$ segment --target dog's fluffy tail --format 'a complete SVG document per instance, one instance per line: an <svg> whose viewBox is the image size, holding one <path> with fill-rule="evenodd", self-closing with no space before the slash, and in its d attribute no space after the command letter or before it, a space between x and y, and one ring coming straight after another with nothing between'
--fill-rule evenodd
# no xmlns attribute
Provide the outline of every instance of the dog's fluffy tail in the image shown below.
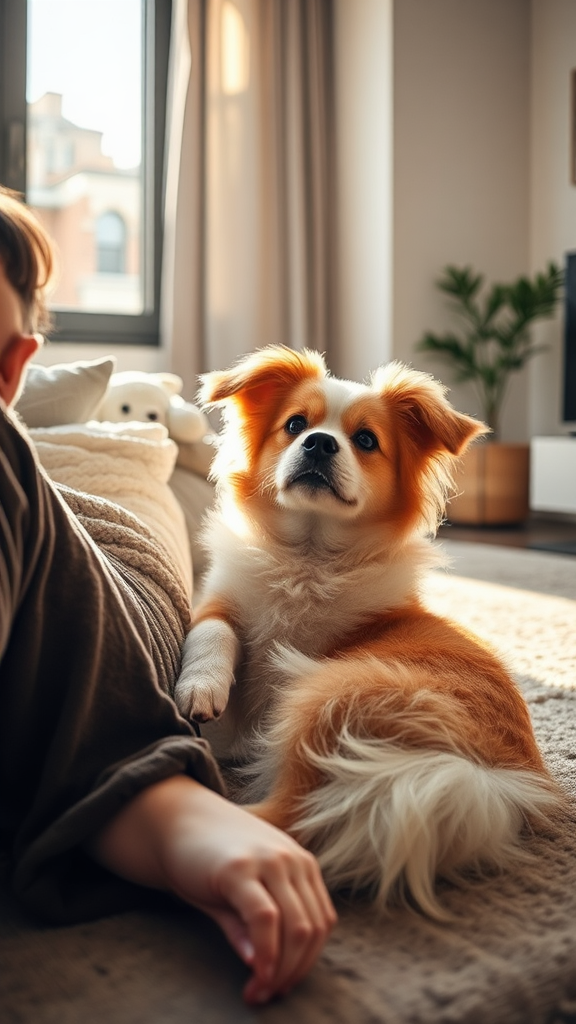
<svg viewBox="0 0 576 1024"><path fill-rule="evenodd" d="M371 889L380 907L395 899L410 901L435 918L446 917L433 890L437 876L460 882L465 875L505 869L527 856L525 844L520 841L523 825L548 824L561 800L557 788L542 769L488 766L456 743L463 712L458 702L446 695L412 687L414 671L400 665L384 667L372 659L338 663L333 670L291 650L280 649L277 658L294 682L279 699L273 721L263 735L249 800L265 798L253 811L289 831L317 856L330 889ZM263 780L268 780L267 795L261 790Z"/></svg>
<svg viewBox="0 0 576 1024"><path fill-rule="evenodd" d="M323 784L303 798L300 815L292 830L302 843L317 855L328 886L333 889L371 887L377 903L383 907L393 896L404 901L409 895L421 910L438 919L445 916L435 894L434 883L437 876L461 882L463 873L507 868L524 855L518 840L524 822L545 816L555 801L550 783L536 772L488 768L448 752L403 749L393 742L355 737L345 730L340 736L339 750L324 756L310 750L307 754L323 774Z"/></svg>

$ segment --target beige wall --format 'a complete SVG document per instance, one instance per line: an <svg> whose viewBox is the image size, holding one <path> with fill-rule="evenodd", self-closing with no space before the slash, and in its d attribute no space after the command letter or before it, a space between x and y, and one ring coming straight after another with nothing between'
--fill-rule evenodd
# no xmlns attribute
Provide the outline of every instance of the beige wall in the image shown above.
<svg viewBox="0 0 576 1024"><path fill-rule="evenodd" d="M532 268L538 268L551 258L562 264L566 251L576 251L576 187L570 180L570 71L576 67L576 3L572 0L532 0L532 91L531 158L532 177L530 205L531 238L530 247L530 261ZM534 361L530 369L529 427L531 435L565 433L566 427L561 423L563 355L563 319L561 311L554 323L544 324L538 330L538 340L549 345L548 351Z"/></svg>
<svg viewBox="0 0 576 1024"><path fill-rule="evenodd" d="M550 258L562 263L566 251L576 249L576 187L569 182L569 71L576 66L576 2L569 0L397 0L337 0L337 63L341 120L339 158L342 259L340 296L345 368L350 377L360 375L384 353L384 358L398 357L436 373L451 383L444 365L415 352L415 345L425 328L440 330L455 324L434 282L445 263L471 264L490 280L505 280L543 267ZM525 440L534 434L566 432L561 420L563 319L560 307L556 319L536 328L535 337L550 348L513 379L504 412L503 433L506 440ZM451 398L461 408L477 414L481 411L470 385L454 385ZM384 69L390 53L390 35L393 41L393 116L390 120L390 85ZM393 228L392 252L386 257L386 243L381 236L391 215Z"/></svg>
<svg viewBox="0 0 576 1024"><path fill-rule="evenodd" d="M529 220L530 7L527 0L396 0L394 7L394 248L393 253L394 355L433 372L451 385L445 365L415 352L415 344L425 329L440 330L454 325L442 295L433 286L444 264L471 265L491 280L505 280L529 269ZM504 417L503 431L506 440L525 440L527 428L527 373L511 390ZM463 410L479 415L480 409L470 385L460 385L452 390L451 399Z"/></svg>

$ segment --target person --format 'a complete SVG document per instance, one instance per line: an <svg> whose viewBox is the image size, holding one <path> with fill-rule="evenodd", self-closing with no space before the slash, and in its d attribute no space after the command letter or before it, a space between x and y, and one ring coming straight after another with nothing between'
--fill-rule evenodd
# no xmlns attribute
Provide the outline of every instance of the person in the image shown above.
<svg viewBox="0 0 576 1024"><path fill-rule="evenodd" d="M95 540L102 515L101 498L78 515L72 510L79 494L53 484L39 465L27 432L13 408L24 382L26 365L39 347L54 263L51 242L37 220L16 194L0 189L0 828L9 851L11 886L21 902L48 921L68 923L135 905L144 887L168 892L212 917L250 970L243 997L253 1005L287 992L312 968L336 919L315 858L289 837L225 798L220 774L206 743L178 713L169 693L176 679L189 610L178 581L157 586L152 603L130 569L112 551ZM168 557L143 525L138 545L150 549L151 566ZM166 627L168 605L181 625L172 634Z"/></svg>

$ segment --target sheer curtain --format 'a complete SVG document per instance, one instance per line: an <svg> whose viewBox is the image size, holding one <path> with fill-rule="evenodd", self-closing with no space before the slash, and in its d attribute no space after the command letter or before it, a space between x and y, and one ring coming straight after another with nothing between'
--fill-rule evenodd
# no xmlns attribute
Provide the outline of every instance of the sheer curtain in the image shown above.
<svg viewBox="0 0 576 1024"><path fill-rule="evenodd" d="M334 291L336 251L332 39L332 0L174 0L171 61L162 308L163 342L169 354L170 367L184 378L187 397L192 398L198 373L227 365L249 349L270 343L313 347L329 353L334 332Z"/></svg>

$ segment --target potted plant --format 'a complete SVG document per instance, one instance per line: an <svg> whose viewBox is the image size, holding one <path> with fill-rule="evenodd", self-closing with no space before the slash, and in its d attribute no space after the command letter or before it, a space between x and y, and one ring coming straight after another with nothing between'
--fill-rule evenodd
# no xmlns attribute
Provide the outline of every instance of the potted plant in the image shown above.
<svg viewBox="0 0 576 1024"><path fill-rule="evenodd" d="M484 289L484 277L467 267L446 266L438 288L451 298L462 323L461 332L437 334L425 332L416 350L436 354L451 366L455 382L470 381L475 387L481 404L482 416L491 431L487 442L473 447L462 462L456 482L459 493L450 503L448 514L451 521L489 524L517 522L527 517L528 506L529 445L504 445L500 440L501 411L511 375L521 369L531 357L546 347L532 343L530 328L536 320L552 316L559 298L563 280L563 271L551 261L545 271L530 278L521 276L511 284L496 284Z"/></svg>

